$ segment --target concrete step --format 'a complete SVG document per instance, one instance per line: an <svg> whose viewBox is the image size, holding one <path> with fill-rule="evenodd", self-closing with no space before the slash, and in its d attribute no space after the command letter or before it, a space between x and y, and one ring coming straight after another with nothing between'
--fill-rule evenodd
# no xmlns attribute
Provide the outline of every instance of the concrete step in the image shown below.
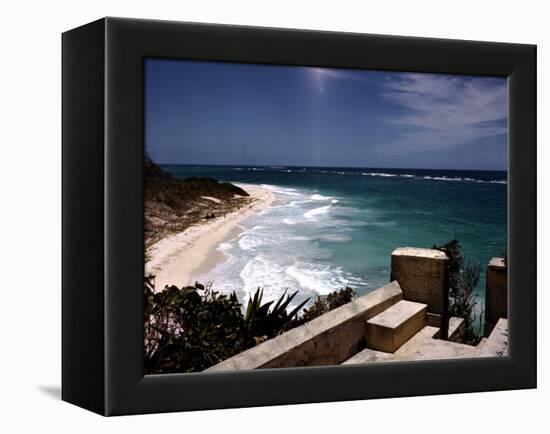
<svg viewBox="0 0 550 434"><path fill-rule="evenodd" d="M450 317L448 327L448 340L454 342L461 342L465 332L465 322L463 318L454 317ZM428 319L427 324L432 325L434 320L430 321L430 315L428 312ZM441 333L440 329L435 337L435 338L439 339ZM440 327L440 318L437 327Z"/></svg>
<svg viewBox="0 0 550 434"><path fill-rule="evenodd" d="M489 355L480 351L481 342L477 347L438 339L439 328L427 325L393 353L379 351L367 348L359 352L344 362L345 365L379 362L410 361L448 359L465 358L471 358Z"/></svg>
<svg viewBox="0 0 550 434"><path fill-rule="evenodd" d="M427 304L402 300L366 322L366 344L367 348L390 353L393 353L426 325Z"/></svg>
<svg viewBox="0 0 550 434"><path fill-rule="evenodd" d="M434 360L443 359L470 358L480 356L479 351L476 347L449 341L444 341L437 338L440 329L433 327L427 326L409 340L396 351L394 355L396 361Z"/></svg>
<svg viewBox="0 0 550 434"><path fill-rule="evenodd" d="M366 348L356 354L342 363L343 365L352 364L359 364L377 362L387 362L395 360L394 354L374 350Z"/></svg>
<svg viewBox="0 0 550 434"><path fill-rule="evenodd" d="M506 318L500 318L488 338L483 338L477 346L480 355L488 357L503 356L508 356L508 326Z"/></svg>

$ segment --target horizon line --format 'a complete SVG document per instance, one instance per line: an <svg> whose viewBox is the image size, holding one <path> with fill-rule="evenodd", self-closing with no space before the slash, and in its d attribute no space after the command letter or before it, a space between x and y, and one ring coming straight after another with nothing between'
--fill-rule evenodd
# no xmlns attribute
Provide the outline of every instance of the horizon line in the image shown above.
<svg viewBox="0 0 550 434"><path fill-rule="evenodd" d="M499 172L508 172L508 169L467 169L461 168L455 169L412 167L392 167L360 166L329 166L319 165L315 166L301 165L267 164L226 164L204 163L175 163L157 162L153 160L157 165L170 165L193 166L204 166L227 167L252 167L275 168L304 168L308 169L315 168L340 169L374 169L381 170L385 169L394 170L436 170L459 171L476 171Z"/></svg>

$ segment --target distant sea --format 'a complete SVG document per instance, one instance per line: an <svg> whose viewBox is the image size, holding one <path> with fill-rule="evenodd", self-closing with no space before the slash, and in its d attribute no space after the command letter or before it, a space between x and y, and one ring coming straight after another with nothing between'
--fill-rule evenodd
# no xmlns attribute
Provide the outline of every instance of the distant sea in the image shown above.
<svg viewBox="0 0 550 434"><path fill-rule="evenodd" d="M222 291L235 291L243 300L259 286L264 287L264 297L271 299L279 296L286 288L290 290L301 289L295 301L320 294L325 294L348 285L363 295L389 282L391 252L399 246L430 247L434 244L441 244L458 235L466 258L481 265L482 273L477 290L482 304L484 302L485 268L491 257L502 255L507 246L507 173L495 171L467 171L400 169L275 167L163 165L163 169L180 178L209 176L224 181L257 184L273 191L277 200L271 207L243 221L241 234L217 246L228 258L206 275L200 277L201 282L213 281L216 289Z"/></svg>

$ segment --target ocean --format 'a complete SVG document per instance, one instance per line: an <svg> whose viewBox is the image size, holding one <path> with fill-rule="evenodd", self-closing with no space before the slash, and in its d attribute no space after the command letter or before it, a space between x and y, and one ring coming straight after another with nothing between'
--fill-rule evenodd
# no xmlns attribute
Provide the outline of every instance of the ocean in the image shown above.
<svg viewBox="0 0 550 434"><path fill-rule="evenodd" d="M458 236L467 259L481 264L482 274L477 288L480 304L484 304L485 268L491 258L502 255L507 245L507 172L402 169L270 167L229 166L162 165L163 169L182 179L193 176L208 176L223 181L257 184L271 190L277 198L271 207L241 222L242 232L216 247L228 258L198 280L202 282L212 282L215 289L222 292L235 291L243 303L257 287L263 287L265 299L277 299L287 288L290 292L299 289L295 302L349 286L361 295L389 283L391 252L398 247L407 246L428 248L435 244L442 244Z"/></svg>

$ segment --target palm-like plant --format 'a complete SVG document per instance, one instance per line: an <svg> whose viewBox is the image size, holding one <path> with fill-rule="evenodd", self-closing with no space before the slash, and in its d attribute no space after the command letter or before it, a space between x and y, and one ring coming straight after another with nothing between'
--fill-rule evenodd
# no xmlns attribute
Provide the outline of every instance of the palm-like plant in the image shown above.
<svg viewBox="0 0 550 434"><path fill-rule="evenodd" d="M254 294L249 299L244 319L245 331L245 335L253 338L257 341L271 338L284 331L289 327L299 312L309 300L309 298L305 299L289 312L287 312L287 308L299 291L287 295L287 289L280 297L272 308L274 301L270 301L262 304L263 294L263 289L258 288Z"/></svg>

